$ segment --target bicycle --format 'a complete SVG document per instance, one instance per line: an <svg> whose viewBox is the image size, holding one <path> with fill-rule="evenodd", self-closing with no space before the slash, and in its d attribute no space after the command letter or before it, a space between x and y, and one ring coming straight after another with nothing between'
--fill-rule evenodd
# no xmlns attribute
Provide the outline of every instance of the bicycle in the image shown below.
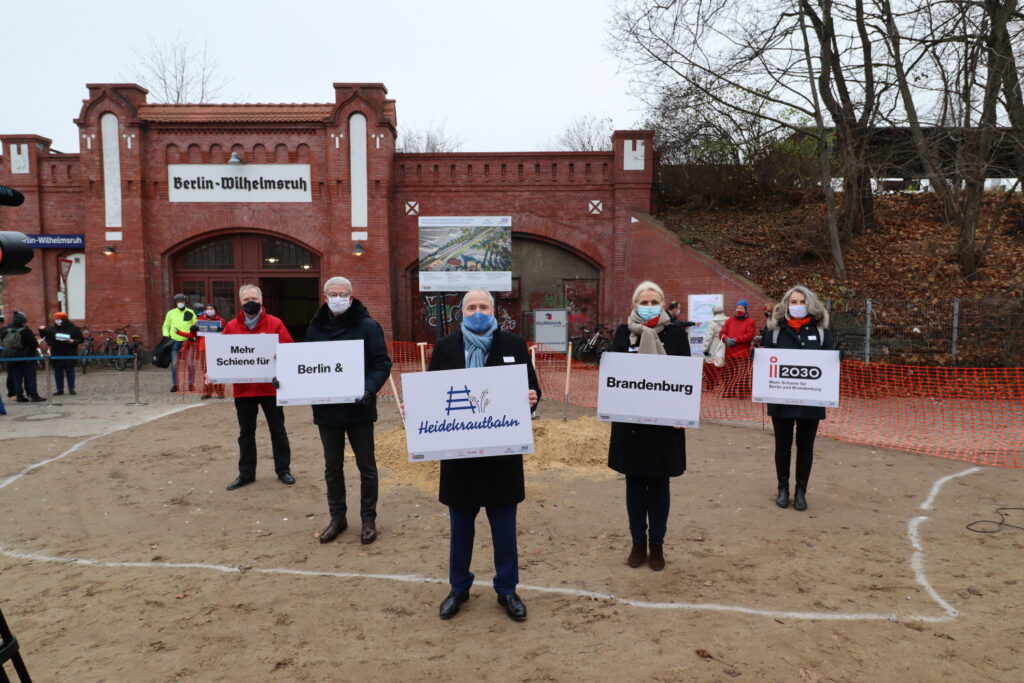
<svg viewBox="0 0 1024 683"><path fill-rule="evenodd" d="M131 325L127 324L123 327L108 331L114 335L112 339L108 337L105 347L104 355L116 356L116 358L110 359L117 370L122 371L128 366L130 358L142 356L142 346L138 339L139 335L128 335L127 328Z"/></svg>
<svg viewBox="0 0 1024 683"><path fill-rule="evenodd" d="M83 335L84 339L78 351L78 355L82 357L79 362L82 373L85 374L89 366L98 363L92 356L95 355L94 348L94 338L89 329L83 329Z"/></svg>
<svg viewBox="0 0 1024 683"><path fill-rule="evenodd" d="M574 359L581 362L599 362L602 354L610 348L613 330L603 325L597 324L592 334L590 328L584 327L583 335L574 339L573 350Z"/></svg>

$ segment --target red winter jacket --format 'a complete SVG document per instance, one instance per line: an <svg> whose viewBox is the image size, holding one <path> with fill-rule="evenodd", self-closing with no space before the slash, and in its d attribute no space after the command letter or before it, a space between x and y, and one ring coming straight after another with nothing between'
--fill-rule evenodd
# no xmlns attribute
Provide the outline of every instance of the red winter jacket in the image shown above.
<svg viewBox="0 0 1024 683"><path fill-rule="evenodd" d="M733 345L726 348L726 358L743 357L748 357L752 341L756 334L756 326L754 320L748 315L743 318L739 318L734 315L726 320L718 336L724 341L727 338L733 338L737 342Z"/></svg>
<svg viewBox="0 0 1024 683"><path fill-rule="evenodd" d="M239 313L237 317L227 322L222 334L277 334L281 343L292 343L293 340L282 321L278 318L261 309L261 315L253 330L246 328L244 312ZM270 396L276 396L276 390L271 383L239 383L233 385L233 394L235 398Z"/></svg>

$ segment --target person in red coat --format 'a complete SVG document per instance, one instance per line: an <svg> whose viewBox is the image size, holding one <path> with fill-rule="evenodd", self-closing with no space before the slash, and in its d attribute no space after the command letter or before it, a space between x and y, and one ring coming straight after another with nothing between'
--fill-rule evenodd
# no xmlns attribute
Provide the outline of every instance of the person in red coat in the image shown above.
<svg viewBox="0 0 1024 683"><path fill-rule="evenodd" d="M204 331L208 334L213 333L223 333L227 323L225 319L219 316L213 304L207 304L203 314L198 317L197 322L200 331ZM214 393L219 398L225 398L225 384L211 384L204 382L201 399L209 399ZM199 341L199 348L202 361L202 367L205 368L206 354L205 336L200 336Z"/></svg>
<svg viewBox="0 0 1024 683"><path fill-rule="evenodd" d="M240 450L238 477L226 487L232 491L255 481L257 454L255 434L258 412L261 407L269 428L276 474L281 482L288 485L294 484L295 480L290 471L290 447L285 425L283 409L276 404L276 387L271 383L233 384L234 401L240 430L238 441ZM266 312L263 306L262 290L254 284L242 285L239 291L242 311L238 316L227 322L223 334L277 334L281 343L291 343L293 339L280 319Z"/></svg>
<svg viewBox="0 0 1024 683"><path fill-rule="evenodd" d="M734 315L725 321L718 336L726 345L724 376L726 387L726 397L743 398L749 395L749 381L746 381L749 373L750 363L749 359L751 344L756 334L756 324L748 314L748 300L742 299L736 302Z"/></svg>

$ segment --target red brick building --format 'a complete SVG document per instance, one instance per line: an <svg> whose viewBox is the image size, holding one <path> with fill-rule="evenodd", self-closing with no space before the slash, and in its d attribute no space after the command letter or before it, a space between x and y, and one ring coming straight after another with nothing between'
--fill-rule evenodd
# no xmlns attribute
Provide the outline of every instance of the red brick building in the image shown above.
<svg viewBox="0 0 1024 683"><path fill-rule="evenodd" d="M129 324L152 345L174 292L185 291L193 300L214 301L225 315L236 313L238 286L250 282L261 284L268 309L282 316L293 329L300 330L313 312L323 278L341 274L354 281L355 292L393 339L432 339L437 300L417 292L418 216L510 215L513 219L513 291L499 295L503 324L529 336L529 310L568 307L577 327L587 320L613 325L625 316L633 286L644 277L661 283L669 297L684 301L687 293L725 293L727 306L740 297L762 298L753 286L688 248L651 218L655 165L651 131L615 131L612 152L396 154L397 110L382 83L337 83L329 104L148 105L145 89L133 84L90 84L78 118L80 152L58 153L39 135L1 135L0 183L20 190L27 199L21 207L0 209L0 229L45 235L84 234L84 249L37 249L31 274L5 279L6 310L22 309L35 325L63 306L78 323L95 330ZM209 188L229 164L261 170L261 186ZM62 256L74 260L66 290L62 290L57 263Z"/></svg>

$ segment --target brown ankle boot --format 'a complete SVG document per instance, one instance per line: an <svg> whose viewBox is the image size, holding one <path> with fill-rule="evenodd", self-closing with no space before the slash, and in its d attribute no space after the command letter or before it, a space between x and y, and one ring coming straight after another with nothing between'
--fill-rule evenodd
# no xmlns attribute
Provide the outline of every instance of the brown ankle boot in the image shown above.
<svg viewBox="0 0 1024 683"><path fill-rule="evenodd" d="M650 547L650 568L655 571L660 571L664 569L666 563L663 551L663 546L651 544Z"/></svg>
<svg viewBox="0 0 1024 683"><path fill-rule="evenodd" d="M627 565L632 568L638 568L645 562L647 555L647 548L646 543L636 544L635 542L627 559Z"/></svg>

